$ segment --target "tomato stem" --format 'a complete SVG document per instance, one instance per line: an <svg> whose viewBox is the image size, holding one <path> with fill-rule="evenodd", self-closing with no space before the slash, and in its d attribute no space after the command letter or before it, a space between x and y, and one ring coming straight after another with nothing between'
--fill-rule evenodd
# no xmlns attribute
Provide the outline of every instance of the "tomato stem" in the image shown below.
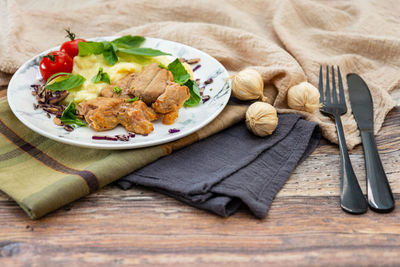
<svg viewBox="0 0 400 267"><path fill-rule="evenodd" d="M44 58L48 58L53 62L55 62L56 57L55 59L55 57L57 56L52 53L51 53L45 56L44 57Z"/></svg>
<svg viewBox="0 0 400 267"><path fill-rule="evenodd" d="M71 41L74 40L75 40L76 35L69 30L71 29L65 29L65 30L67 33L68 34L64 37L68 37Z"/></svg>

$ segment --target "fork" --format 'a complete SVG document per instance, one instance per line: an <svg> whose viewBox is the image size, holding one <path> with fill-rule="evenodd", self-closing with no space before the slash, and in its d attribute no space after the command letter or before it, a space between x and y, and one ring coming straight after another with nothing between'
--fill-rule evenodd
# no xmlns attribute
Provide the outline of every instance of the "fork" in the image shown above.
<svg viewBox="0 0 400 267"><path fill-rule="evenodd" d="M341 194L340 198L341 202L341 208L347 212L354 214L366 213L368 207L367 202L360 187L352 166L346 144L341 118L341 116L347 112L347 108L345 98L342 80L339 66L337 66L339 94L339 100L336 91L335 71L334 66L331 67L332 79L332 91L330 86L329 71L328 65L326 68L326 87L324 91L322 66L320 66L319 82L320 102L322 106L320 110L322 114L329 116L335 120L336 128L338 136L338 140L340 151L340 160Z"/></svg>

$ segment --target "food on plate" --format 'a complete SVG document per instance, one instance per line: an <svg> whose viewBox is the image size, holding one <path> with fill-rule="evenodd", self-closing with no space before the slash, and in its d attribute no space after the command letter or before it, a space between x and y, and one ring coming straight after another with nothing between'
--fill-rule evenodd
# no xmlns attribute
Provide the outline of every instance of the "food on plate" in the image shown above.
<svg viewBox="0 0 400 267"><path fill-rule="evenodd" d="M320 108L320 94L317 88L311 84L307 82L303 82L290 88L289 88L287 97L288 101L288 105L290 108L311 113L315 111Z"/></svg>
<svg viewBox="0 0 400 267"><path fill-rule="evenodd" d="M179 84L174 82L174 78L172 74L169 70L160 67L154 63L147 66L140 72L136 74L129 74L112 84L104 87L101 92L100 95L104 97L129 98L138 97L158 113L166 115L164 123L171 124L177 116L177 112L190 97L188 86L182 86ZM116 87L122 89L117 91L115 89Z"/></svg>
<svg viewBox="0 0 400 267"><path fill-rule="evenodd" d="M166 55L170 54L155 49L138 47L145 39L140 36L124 36L111 41L94 42L81 39L74 40L74 34L68 32L72 40L62 45L64 51L73 55L73 61L67 53L59 51L51 52L49 57L45 57L43 61L51 60L61 54L73 63L69 68L46 76L46 84L36 87L34 93L39 103L36 107L47 108L46 113L56 115L55 124L61 126L68 127L68 131L73 130L70 125L81 126L88 125L96 131L107 131L121 125L130 133L135 133L146 135L154 130L152 121L162 118L163 124L173 124L179 115L179 110L184 106L196 106L201 100L198 83L193 80L193 72L189 64L191 61L170 60ZM55 99L50 104L49 99ZM196 58L193 62L200 62ZM74 51L75 47L79 51Z"/></svg>
<svg viewBox="0 0 400 267"><path fill-rule="evenodd" d="M251 130L254 134L263 137L272 134L276 128L278 124L278 120L277 113L276 109L271 105L267 103L263 102L256 102L251 104L248 109L246 113L246 124L249 130Z"/></svg>
<svg viewBox="0 0 400 267"><path fill-rule="evenodd" d="M110 85L104 87L100 93L102 97L127 98L137 97L153 108L156 113L163 114L163 124L172 124L178 116L178 111L190 97L190 93L188 87L174 82L174 78L170 70L160 68L158 64L154 63L145 67L141 72L129 74ZM117 87L120 90L116 90Z"/></svg>
<svg viewBox="0 0 400 267"><path fill-rule="evenodd" d="M139 100L127 103L124 99L118 98L111 98L99 97L94 99L88 100L80 103L78 107L79 113L83 115L87 123L96 131L103 131L110 130L121 124L130 132L141 134L147 134L153 131L153 126L151 122L159 117L157 114L143 102Z"/></svg>
<svg viewBox="0 0 400 267"><path fill-rule="evenodd" d="M173 76L171 72L165 69L160 68L158 64L152 63L144 68L141 72L129 74L112 84L108 86L103 87L100 93L101 96L110 97L138 97L147 104L150 105L163 93L167 84L167 81L173 81ZM117 86L122 89L122 93L116 93L114 89L116 85Z"/></svg>
<svg viewBox="0 0 400 267"><path fill-rule="evenodd" d="M233 96L240 100L254 100L258 99L264 102L268 102L268 98L263 95L264 85L263 80L259 72L254 69L250 68L246 68L235 75L231 76L232 86L232 92Z"/></svg>
<svg viewBox="0 0 400 267"><path fill-rule="evenodd" d="M164 91L156 100L152 105L152 107L157 113L164 114L163 121L164 124L172 124L178 116L178 112L185 102L187 100L191 97L187 86L182 86L176 83L168 81Z"/></svg>
<svg viewBox="0 0 400 267"><path fill-rule="evenodd" d="M79 42L86 42L86 40L82 39L75 39L75 37L76 37L74 33L70 32L70 30L66 29L65 31L67 32L67 36L70 40L65 42L61 45L60 50L61 51L67 54L72 58L73 58L78 55L79 52L78 45Z"/></svg>
<svg viewBox="0 0 400 267"><path fill-rule="evenodd" d="M67 54L63 52L59 51L53 51L44 56L40 62L39 66L40 72L44 80L46 81L52 76L57 73L63 72L66 73L70 73L73 69L73 61L71 57Z"/></svg>
<svg viewBox="0 0 400 267"><path fill-rule="evenodd" d="M101 91L108 83L104 82L100 82L96 83L91 78L95 77L101 68L103 72L108 74L111 83L113 83L129 74L140 72L144 67L152 63L169 65L170 60L164 56L149 58L139 58L128 55L119 57L119 61L113 65L111 65L104 59L103 55L92 55L94 54L86 56L76 56L74 59L74 67L72 71L73 74L78 74L86 78L86 81L79 87L70 90L70 95L67 100L73 100L78 103L82 101L98 97Z"/></svg>

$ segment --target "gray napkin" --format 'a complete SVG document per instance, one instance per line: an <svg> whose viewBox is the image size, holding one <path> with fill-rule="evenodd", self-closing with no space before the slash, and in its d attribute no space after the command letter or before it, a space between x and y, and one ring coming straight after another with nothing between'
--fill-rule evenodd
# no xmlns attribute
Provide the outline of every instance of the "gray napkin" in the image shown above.
<svg viewBox="0 0 400 267"><path fill-rule="evenodd" d="M124 189L128 189L136 184L150 187L158 191L178 199L195 207L211 211L222 216L228 216L234 213L243 202L257 218L262 218L266 216L273 199L297 165L309 155L319 143L321 132L318 124L304 120L300 116L292 114L280 114L278 126L272 135L263 138L255 136L247 130L243 121L217 134L177 151L118 180L117 184Z"/></svg>

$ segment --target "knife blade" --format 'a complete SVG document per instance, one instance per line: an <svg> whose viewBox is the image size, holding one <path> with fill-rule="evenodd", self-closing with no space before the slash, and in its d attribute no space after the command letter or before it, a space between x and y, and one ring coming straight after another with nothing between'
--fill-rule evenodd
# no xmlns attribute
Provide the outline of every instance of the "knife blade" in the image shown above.
<svg viewBox="0 0 400 267"><path fill-rule="evenodd" d="M366 83L359 75L353 73L347 74L347 82L349 90L350 101L353 113L361 134L362 142L364 151L367 183L367 190L368 202L371 209L378 212L391 212L394 208L394 198L381 161L376 144L374 135L373 103L370 91Z"/></svg>

